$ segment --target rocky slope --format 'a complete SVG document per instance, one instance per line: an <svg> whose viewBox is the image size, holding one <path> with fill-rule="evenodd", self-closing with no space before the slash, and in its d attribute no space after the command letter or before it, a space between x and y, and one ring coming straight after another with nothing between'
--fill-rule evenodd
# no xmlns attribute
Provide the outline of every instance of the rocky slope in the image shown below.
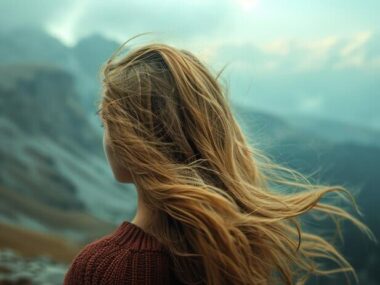
<svg viewBox="0 0 380 285"><path fill-rule="evenodd" d="M6 221L32 227L40 226L42 219L36 219L38 211L32 214L30 210L30 204L39 203L57 211L74 211L89 215L94 218L114 225L131 215L134 208L134 192L127 187L122 187L114 181L102 152L101 135L89 122L86 113L80 103L75 90L72 76L57 67L41 65L9 65L0 67L0 130L1 134L0 153L0 185L18 195L15 199L21 200L12 208L22 207L26 210L25 204L29 203L29 211L27 215L22 211L10 211L8 202L0 202L0 219ZM47 224L42 221L42 227Z"/></svg>

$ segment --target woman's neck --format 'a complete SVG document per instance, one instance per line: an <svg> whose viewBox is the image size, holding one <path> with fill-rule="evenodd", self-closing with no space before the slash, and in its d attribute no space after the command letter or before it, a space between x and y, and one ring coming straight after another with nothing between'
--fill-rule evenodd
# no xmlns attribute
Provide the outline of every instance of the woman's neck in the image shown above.
<svg viewBox="0 0 380 285"><path fill-rule="evenodd" d="M138 226L144 230L144 231L149 232L149 227L152 220L152 214L149 208L148 208L143 200L141 193L141 190L137 190L138 199L136 213L134 217L130 222Z"/></svg>

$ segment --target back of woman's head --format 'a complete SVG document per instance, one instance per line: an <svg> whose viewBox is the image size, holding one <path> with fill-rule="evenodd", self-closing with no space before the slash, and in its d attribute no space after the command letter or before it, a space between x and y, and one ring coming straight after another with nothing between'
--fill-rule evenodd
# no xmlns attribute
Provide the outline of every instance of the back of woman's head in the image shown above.
<svg viewBox="0 0 380 285"><path fill-rule="evenodd" d="M100 114L109 135L110 143L120 165L129 170L145 203L153 212L150 230L171 253L177 277L185 284L277 284L281 281L286 284L301 284L309 274L322 275L350 271L356 276L353 268L331 243L319 236L300 229L300 216L310 211L350 220L369 235L372 235L368 228L345 210L334 205L321 203L320 199L328 192L351 194L342 186L328 186L313 184L305 177L296 171L276 164L258 150L249 145L231 110L226 91L218 81L218 75L214 75L191 53L163 44L149 44L129 51L126 56L114 63L112 56L102 68L104 76ZM320 263L321 259L337 262L337 268L327 269Z"/></svg>

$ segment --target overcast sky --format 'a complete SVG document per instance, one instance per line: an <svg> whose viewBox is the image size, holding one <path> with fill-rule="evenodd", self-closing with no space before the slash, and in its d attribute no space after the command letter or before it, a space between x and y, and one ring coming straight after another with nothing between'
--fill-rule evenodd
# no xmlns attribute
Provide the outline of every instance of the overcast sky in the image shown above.
<svg viewBox="0 0 380 285"><path fill-rule="evenodd" d="M380 33L379 0L353 1L344 0L320 1L288 0L193 0L189 1L169 0L164 1L146 0L56 0L0 0L0 29L6 30L19 26L40 26L69 45L74 45L79 38L97 32L121 42L138 33L150 31L156 34L148 39L161 40L191 50L216 69L228 63L226 75L231 85L232 99L240 103L274 112L315 115L363 124L380 128L380 93Z"/></svg>

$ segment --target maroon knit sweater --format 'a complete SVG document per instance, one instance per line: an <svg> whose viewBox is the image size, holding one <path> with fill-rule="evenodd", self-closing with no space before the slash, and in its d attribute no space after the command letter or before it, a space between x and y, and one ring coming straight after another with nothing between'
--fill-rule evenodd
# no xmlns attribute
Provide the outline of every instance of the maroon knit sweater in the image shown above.
<svg viewBox="0 0 380 285"><path fill-rule="evenodd" d="M64 285L91 285L95 284L104 285L146 285L181 284L175 277L171 269L171 265L169 253L157 239L136 225L125 220L114 232L88 244L78 253L65 276Z"/></svg>

